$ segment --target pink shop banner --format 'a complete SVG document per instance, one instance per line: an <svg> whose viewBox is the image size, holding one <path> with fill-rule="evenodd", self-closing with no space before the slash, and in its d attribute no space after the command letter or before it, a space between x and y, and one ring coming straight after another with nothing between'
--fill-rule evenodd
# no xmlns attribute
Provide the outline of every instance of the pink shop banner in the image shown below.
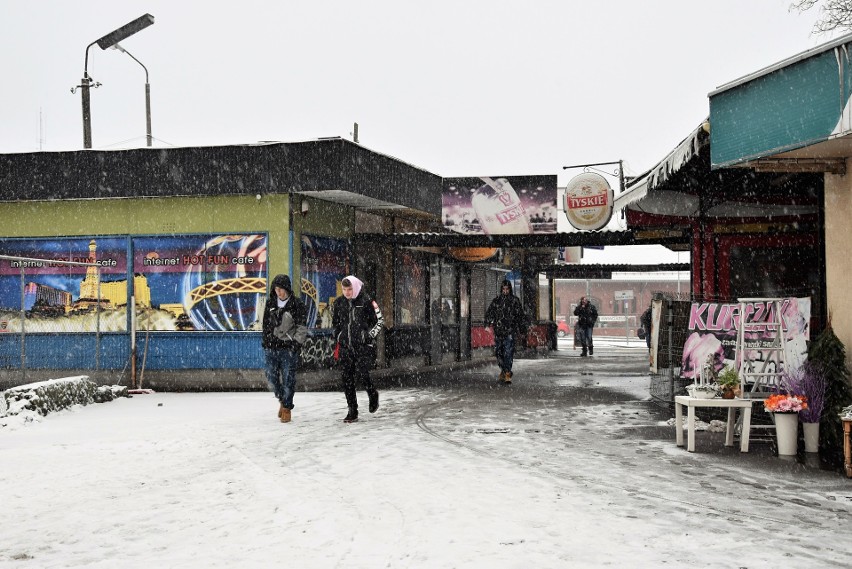
<svg viewBox="0 0 852 569"><path fill-rule="evenodd" d="M716 369L720 371L725 365L736 368L736 351L737 335L741 319L739 303L722 303L704 302L692 303L687 327L688 335L684 344L681 377L695 379L698 375L702 364L710 355L714 355ZM781 320L786 342L785 361L790 369L798 368L806 358L811 306L811 298L784 298L781 303ZM777 332L769 328L758 327L745 336L745 348L757 352L757 361L769 358L769 353L760 349L775 344ZM745 319L750 324L775 321L774 306L770 300L745 303Z"/></svg>

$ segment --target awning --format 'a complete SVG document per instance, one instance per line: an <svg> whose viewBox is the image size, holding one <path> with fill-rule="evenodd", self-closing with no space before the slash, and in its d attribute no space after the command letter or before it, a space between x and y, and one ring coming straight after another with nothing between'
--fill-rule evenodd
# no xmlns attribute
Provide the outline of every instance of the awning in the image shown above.
<svg viewBox="0 0 852 569"><path fill-rule="evenodd" d="M643 211L646 209L633 204L649 198L649 192L662 184L698 154L701 149L709 144L709 122L705 120L681 142L662 160L650 170L627 183L626 190L615 198L614 209L618 211L627 208ZM655 213L663 215L684 216L694 214L698 207L698 197L678 192L662 191L653 196L654 207L648 208Z"/></svg>
<svg viewBox="0 0 852 569"><path fill-rule="evenodd" d="M541 271L547 278L560 279L610 279L615 272L624 273L684 272L688 272L692 269L689 263L663 263L661 264L644 264L640 265L618 264L575 264L553 265L545 268Z"/></svg>
<svg viewBox="0 0 852 569"><path fill-rule="evenodd" d="M605 231L561 233L545 234L511 234L493 235L449 233L395 233L391 234L369 233L359 233L354 236L354 240L390 244L406 247L487 247L510 248L547 248L600 245L618 245L682 243L689 239L680 231L666 236L655 235L651 238L644 237L642 232L635 232L631 230L611 230Z"/></svg>

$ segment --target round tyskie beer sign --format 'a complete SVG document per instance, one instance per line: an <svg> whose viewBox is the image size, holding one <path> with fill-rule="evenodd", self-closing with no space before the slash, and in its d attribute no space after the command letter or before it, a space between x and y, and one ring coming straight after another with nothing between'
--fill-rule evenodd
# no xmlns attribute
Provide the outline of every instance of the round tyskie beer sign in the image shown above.
<svg viewBox="0 0 852 569"><path fill-rule="evenodd" d="M611 218L613 209L614 193L608 182L603 176L593 173L584 173L576 176L570 180L566 188L564 199L564 210L569 223L578 230L596 230L605 226Z"/></svg>

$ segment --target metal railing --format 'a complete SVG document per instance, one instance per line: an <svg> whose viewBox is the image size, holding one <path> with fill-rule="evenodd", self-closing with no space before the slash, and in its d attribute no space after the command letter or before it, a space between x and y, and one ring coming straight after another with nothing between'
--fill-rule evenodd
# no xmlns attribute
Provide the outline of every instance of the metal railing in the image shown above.
<svg viewBox="0 0 852 569"><path fill-rule="evenodd" d="M100 268L96 263L0 255L0 262L4 265L0 274L0 379L23 384L36 375L35 370L97 370L101 368L104 301L101 297ZM17 305L11 305L17 299Z"/></svg>

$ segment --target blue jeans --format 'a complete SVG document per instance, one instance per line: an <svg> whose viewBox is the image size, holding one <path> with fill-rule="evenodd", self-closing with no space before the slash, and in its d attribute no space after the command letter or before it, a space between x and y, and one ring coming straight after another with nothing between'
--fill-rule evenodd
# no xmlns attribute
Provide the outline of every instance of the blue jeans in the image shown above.
<svg viewBox="0 0 852 569"><path fill-rule="evenodd" d="M505 372L511 372L512 370L515 342L513 334L503 337L495 337L495 354L497 358L500 369Z"/></svg>
<svg viewBox="0 0 852 569"><path fill-rule="evenodd" d="M579 327L579 335L582 348L584 353L586 352L587 348L593 348L593 341L592 337L593 331L593 327Z"/></svg>
<svg viewBox="0 0 852 569"><path fill-rule="evenodd" d="M276 398L280 401L285 408L290 409L294 408L293 400L296 382L296 372L299 362L299 353L294 351L273 349L265 349L265 371L267 381Z"/></svg>

